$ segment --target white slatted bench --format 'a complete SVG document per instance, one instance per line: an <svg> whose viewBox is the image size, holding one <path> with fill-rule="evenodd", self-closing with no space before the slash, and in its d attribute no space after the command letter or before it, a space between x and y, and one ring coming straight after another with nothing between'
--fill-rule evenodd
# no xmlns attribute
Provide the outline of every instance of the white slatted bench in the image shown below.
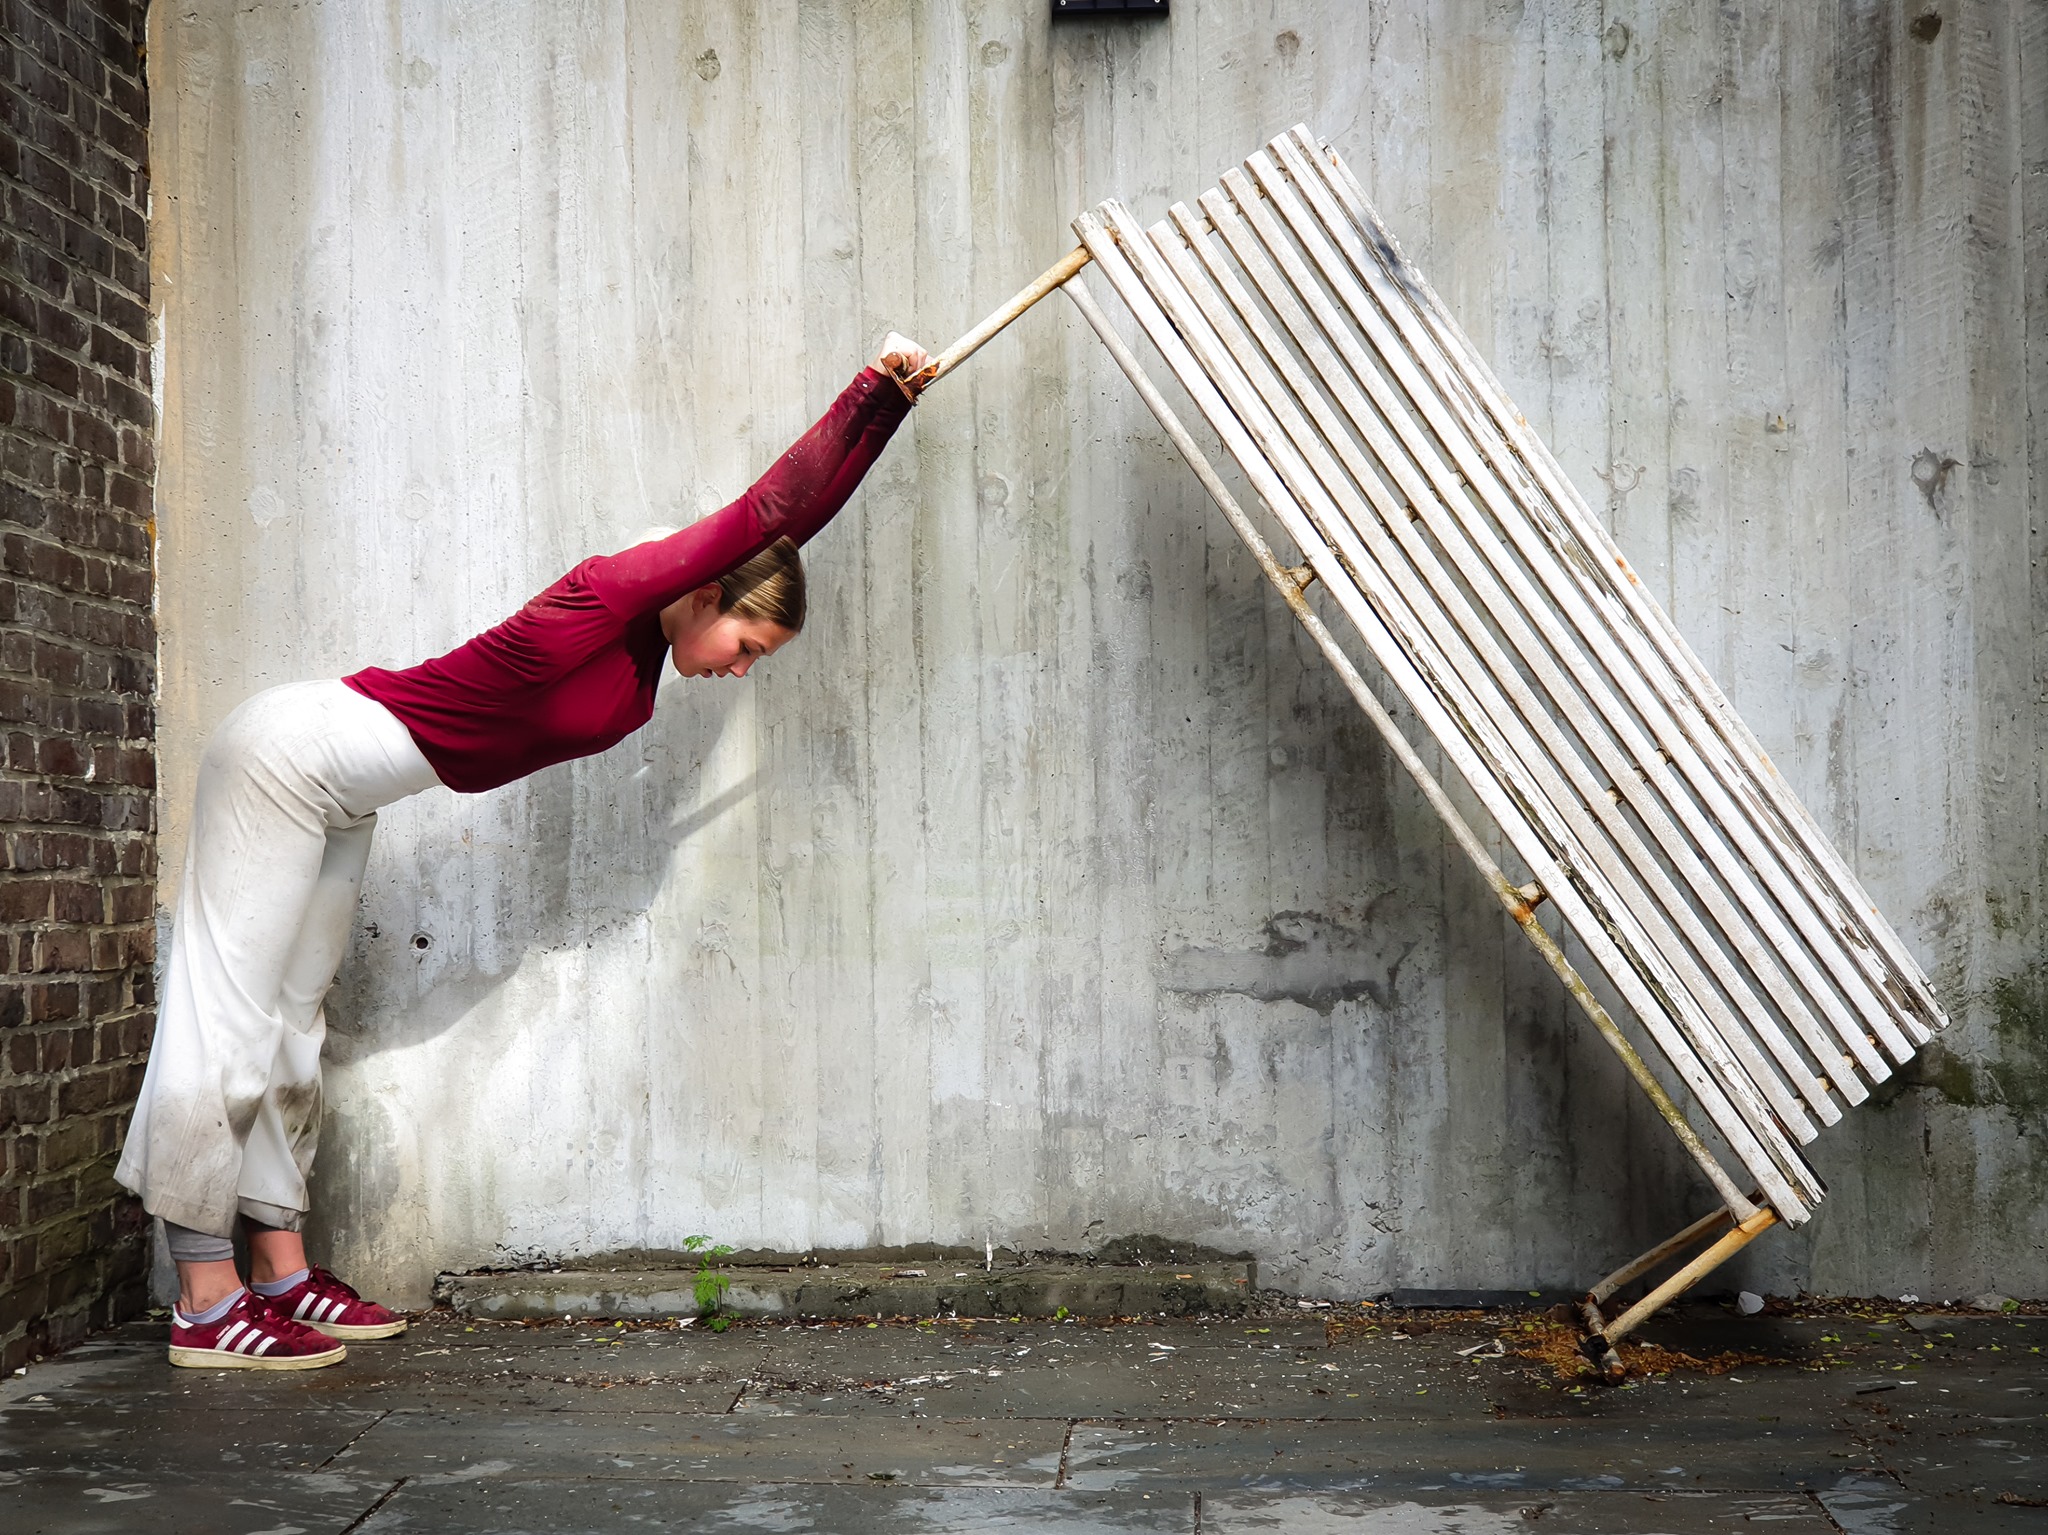
<svg viewBox="0 0 2048 1535"><path fill-rule="evenodd" d="M1618 1375L1612 1343L1772 1224L1805 1222L1826 1191L1800 1150L1947 1023L1924 975L1423 278L1402 254L1337 153L1299 127L1148 228L1113 200L1074 220L1082 246L932 366L942 375L1057 285L1068 292L1309 634L1476 866L1712 1183L1722 1207L1595 1285L1583 1305L1589 1357ZM1525 880L1501 869L1303 593L1315 581L1499 829ZM1282 561L1080 278L1095 265L1300 558ZM1701 1135L1538 918L1545 905L1591 959L1711 1127ZM1622 1286L1690 1252L1678 1271L1612 1319L1602 1310Z"/></svg>

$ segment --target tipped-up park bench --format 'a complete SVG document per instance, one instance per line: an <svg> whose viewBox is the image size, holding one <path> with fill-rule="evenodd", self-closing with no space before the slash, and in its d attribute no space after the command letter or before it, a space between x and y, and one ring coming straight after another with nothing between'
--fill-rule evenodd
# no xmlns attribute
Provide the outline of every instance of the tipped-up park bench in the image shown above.
<svg viewBox="0 0 2048 1535"><path fill-rule="evenodd" d="M1801 1150L1946 1024L1924 975L1416 268L1407 261L1337 153L1298 127L1148 228L1113 200L1074 220L1082 245L932 366L943 374L1056 286L1068 292L1288 605L1480 872L1712 1184L1721 1207L1595 1285L1583 1303L1587 1354L1611 1376L1621 1372L1612 1344L1774 1223L1806 1221L1825 1190ZM1292 564L1275 550L1082 279L1093 265L1295 553ZM1363 650L1499 830L1513 873L1490 852L1361 673ZM1668 1087L1560 946L1571 935L1676 1081ZM1616 1315L1608 1307L1622 1287L1676 1261L1677 1269ZM1348 635L1340 639L1305 595L1319 581Z"/></svg>

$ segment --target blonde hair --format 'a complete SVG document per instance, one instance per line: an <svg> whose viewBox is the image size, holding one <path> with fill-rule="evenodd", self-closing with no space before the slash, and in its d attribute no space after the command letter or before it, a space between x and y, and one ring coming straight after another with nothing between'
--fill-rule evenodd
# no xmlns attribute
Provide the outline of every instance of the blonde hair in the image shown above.
<svg viewBox="0 0 2048 1535"><path fill-rule="evenodd" d="M794 633L802 631L807 609L805 574L796 542L784 536L719 580L720 595L719 611L774 623Z"/></svg>

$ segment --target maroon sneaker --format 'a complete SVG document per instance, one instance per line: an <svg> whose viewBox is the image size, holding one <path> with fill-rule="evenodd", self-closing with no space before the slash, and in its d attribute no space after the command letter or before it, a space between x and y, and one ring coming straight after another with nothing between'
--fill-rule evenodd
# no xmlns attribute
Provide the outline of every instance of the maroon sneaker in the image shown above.
<svg viewBox="0 0 2048 1535"><path fill-rule="evenodd" d="M334 1338L353 1340L379 1339L395 1336L407 1330L408 1320L379 1304L362 1300L357 1291L323 1268L314 1265L300 1284L269 1301L283 1315Z"/></svg>
<svg viewBox="0 0 2048 1535"><path fill-rule="evenodd" d="M173 1308L169 1363L182 1367L278 1370L314 1369L342 1361L347 1348L298 1323L268 1301L245 1289L222 1318L207 1324L193 1322Z"/></svg>

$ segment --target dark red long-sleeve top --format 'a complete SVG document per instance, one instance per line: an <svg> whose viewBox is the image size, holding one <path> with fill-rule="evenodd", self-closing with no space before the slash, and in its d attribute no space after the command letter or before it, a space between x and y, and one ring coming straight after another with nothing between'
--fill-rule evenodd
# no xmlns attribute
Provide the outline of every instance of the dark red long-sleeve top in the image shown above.
<svg viewBox="0 0 2048 1535"><path fill-rule="evenodd" d="M564 760L604 751L649 720L668 645L658 624L661 610L690 592L711 584L785 535L802 544L823 527L849 498L911 408L901 388L873 368L863 370L820 420L737 501L673 535L613 555L588 558L504 622L442 656L402 670L367 669L342 679L349 687L379 703L404 723L443 783L460 793L485 791Z"/></svg>

